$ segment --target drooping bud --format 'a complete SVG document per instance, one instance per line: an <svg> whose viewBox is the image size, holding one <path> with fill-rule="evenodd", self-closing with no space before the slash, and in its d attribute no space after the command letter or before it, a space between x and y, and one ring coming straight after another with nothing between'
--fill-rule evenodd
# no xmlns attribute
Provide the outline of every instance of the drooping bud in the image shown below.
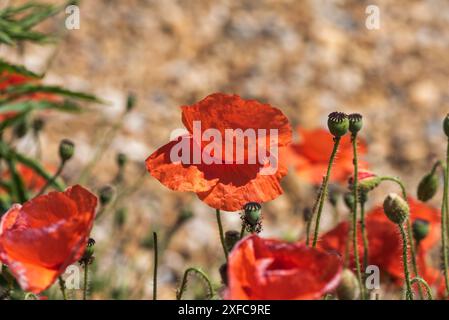
<svg viewBox="0 0 449 320"><path fill-rule="evenodd" d="M417 192L417 196L419 200L424 202L430 200L436 193L438 189L438 187L439 181L437 176L433 170L432 172L424 176L420 182L418 186Z"/></svg>
<svg viewBox="0 0 449 320"><path fill-rule="evenodd" d="M449 137L449 114L447 114L443 121L443 129L446 136Z"/></svg>
<svg viewBox="0 0 449 320"><path fill-rule="evenodd" d="M426 238L429 233L430 229L430 225L428 221L423 219L417 219L413 222L412 226L413 236L417 244L419 244L422 240Z"/></svg>
<svg viewBox="0 0 449 320"><path fill-rule="evenodd" d="M73 142L67 139L63 139L60 143L59 148L59 155L62 162L65 162L72 158L74 154L75 150L75 146Z"/></svg>
<svg viewBox="0 0 449 320"><path fill-rule="evenodd" d="M393 223L401 225L408 219L410 210L407 202L398 195L394 193L390 193L385 199L383 205L384 212L386 215Z"/></svg>
<svg viewBox="0 0 449 320"><path fill-rule="evenodd" d="M359 295L359 291L358 281L355 275L352 271L348 269L344 269L342 272L340 283L336 290L337 295L340 300L356 300Z"/></svg>
<svg viewBox="0 0 449 320"><path fill-rule="evenodd" d="M123 168L126 164L127 162L127 158L126 154L122 153L118 153L116 157L116 162L119 168Z"/></svg>
<svg viewBox="0 0 449 320"><path fill-rule="evenodd" d="M349 126L349 122L348 118L346 114L341 112L333 112L329 114L328 119L328 126L329 130L334 137L339 137L343 136L348 132Z"/></svg>
<svg viewBox="0 0 449 320"><path fill-rule="evenodd" d="M381 177L380 177L373 173L369 171L360 171L358 174L358 190L361 192L369 193L367 192L371 191L377 187L382 181ZM349 189L352 190L353 188L353 177L351 176L348 181L349 185Z"/></svg>
<svg viewBox="0 0 449 320"><path fill-rule="evenodd" d="M225 244L227 248L228 252L230 252L234 246L240 239L240 234L239 232L234 230L230 230L225 232Z"/></svg>
<svg viewBox="0 0 449 320"><path fill-rule="evenodd" d="M107 205L112 199L114 195L114 188L111 186L108 185L101 188L99 194L100 204L103 206Z"/></svg>
<svg viewBox="0 0 449 320"><path fill-rule="evenodd" d="M354 204L354 196L352 192L348 192L344 194L344 200L345 204L349 210L353 210Z"/></svg>
<svg viewBox="0 0 449 320"><path fill-rule="evenodd" d="M246 204L245 204L243 209L244 211L242 217L243 223L245 224L247 232L254 232L259 233L261 230L261 205L258 203L254 202L250 202Z"/></svg>
<svg viewBox="0 0 449 320"><path fill-rule="evenodd" d="M358 133L362 128L363 124L363 119L362 115L357 113L353 113L353 114L348 115L349 125L349 131L354 135Z"/></svg>

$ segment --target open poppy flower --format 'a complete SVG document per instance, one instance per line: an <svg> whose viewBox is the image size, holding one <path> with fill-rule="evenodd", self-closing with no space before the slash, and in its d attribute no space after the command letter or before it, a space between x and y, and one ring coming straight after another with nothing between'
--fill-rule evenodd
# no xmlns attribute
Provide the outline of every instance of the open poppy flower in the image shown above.
<svg viewBox="0 0 449 320"><path fill-rule="evenodd" d="M64 272L67 266L79 260L84 253L90 232L93 224L97 202L97 197L79 185L75 185L62 192L52 192L47 195L39 196L22 205L18 204L13 205L7 213L2 217L0 225L0 261L7 265L12 273L16 278L22 289L37 294L48 288L60 274Z"/></svg>
<svg viewBox="0 0 449 320"><path fill-rule="evenodd" d="M290 156L289 158L297 173L300 177L313 184L320 184L326 172L329 160L334 144L333 137L328 130L319 128L310 130L299 127L296 129L301 140L297 143L290 144ZM353 163L352 144L350 140L350 135L346 134L341 139L338 151L332 170L330 178L330 182L336 182L344 184L353 171ZM365 143L362 139L358 139L358 153L359 157L363 156L368 151ZM359 168L366 168L367 164L363 161L359 161Z"/></svg>
<svg viewBox="0 0 449 320"><path fill-rule="evenodd" d="M188 132L176 141L172 141L155 151L146 161L147 168L151 175L172 190L195 192L199 198L211 207L228 211L239 211L248 202L264 202L274 199L282 193L280 179L288 173L285 163L286 148L291 139L291 130L288 120L278 108L252 100L243 100L239 96L214 93L194 105L182 107L182 120ZM173 153L177 158L180 144L184 146L181 159L173 159Z"/></svg>
<svg viewBox="0 0 449 320"><path fill-rule="evenodd" d="M313 248L297 243L288 243L276 240L263 239L255 235L250 235L238 243L229 255L228 266L228 287L225 298L235 300L239 299L246 300L265 300L269 299L280 300L318 299L326 293L334 290L338 284L342 270L342 262L339 256L320 249Z"/></svg>
<svg viewBox="0 0 449 320"><path fill-rule="evenodd" d="M366 228L369 244L369 264L376 265L383 271L387 273L395 279L400 284L404 278L402 262L402 241L396 225L389 220L384 213L381 205L368 213L366 217ZM410 197L408 201L410 208L410 217L413 221L420 219L428 221L430 226L430 231L426 238L422 240L419 245L417 257L418 268L422 277L432 286L437 279L434 269L426 264L426 253L434 246L438 243L440 236L440 214L438 210L430 207ZM343 256L346 251L347 236L350 234L350 227L349 222L342 222L333 229L322 236L319 242L319 247L327 250L335 250ZM361 264L363 257L363 250L361 232L359 224L358 234L359 238L359 255ZM350 262L354 265L354 258L351 250Z"/></svg>

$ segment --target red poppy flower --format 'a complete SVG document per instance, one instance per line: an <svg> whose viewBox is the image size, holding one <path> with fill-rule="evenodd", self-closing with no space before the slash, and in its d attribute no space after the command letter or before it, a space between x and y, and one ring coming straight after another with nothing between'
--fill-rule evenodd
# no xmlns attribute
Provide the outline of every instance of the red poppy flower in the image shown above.
<svg viewBox="0 0 449 320"><path fill-rule="evenodd" d="M288 243L275 240L260 239L257 235L251 235L239 242L229 255L228 266L228 288L226 294L227 299L257 300L274 299L290 300L309 299L318 299L326 293L335 289L338 284L342 269L341 259L337 255L329 253L319 249L313 248L297 243Z"/></svg>
<svg viewBox="0 0 449 320"><path fill-rule="evenodd" d="M310 130L299 127L297 129L300 140L298 143L292 143L290 147L290 160L296 171L299 176L313 184L320 184L326 172L329 160L334 144L332 135L327 130L319 128ZM353 167L352 158L353 160L352 144L350 140L350 135L344 135L341 139L338 151L332 170L330 178L330 182L346 183L348 178L353 173ZM358 139L358 153L359 157L363 156L367 150L364 140ZM367 164L360 160L358 165L362 168L366 168Z"/></svg>
<svg viewBox="0 0 449 320"><path fill-rule="evenodd" d="M286 147L291 141L291 130L288 120L280 110L269 105L253 100L243 100L239 96L217 93L209 96L194 105L182 107L182 120L189 133L161 147L146 160L147 170L164 185L173 190L195 192L199 198L211 207L228 211L236 211L241 209L246 202L264 202L274 199L282 193L280 179L288 172L284 162ZM254 132L254 138L250 144L248 139L243 139L244 143L236 146L243 149L239 157L234 144L235 137L229 137L226 132L233 131ZM172 161L171 153L181 141L187 144L187 161ZM271 161L263 161L259 153L252 163L249 158L255 153L255 146L259 149L261 145L266 146L267 155ZM202 159L195 162L194 156L195 150L202 155L212 147L214 151L209 154L214 163L208 164ZM204 134L212 130L219 135L217 142L215 138L210 142L204 142ZM278 141L273 143L271 133L272 129L277 130ZM262 170L268 169L273 164L277 165L273 172L262 174ZM277 154L271 152L271 146L278 146ZM203 139L194 138L197 131ZM196 131L198 122L202 128ZM226 147L231 144L230 150Z"/></svg>
<svg viewBox="0 0 449 320"><path fill-rule="evenodd" d="M32 169L22 164L17 164L17 170L19 174L22 178L26 189L32 191L39 191L48 181L38 174ZM11 178L9 172L5 171L2 176L5 180ZM46 170L52 170L55 168L52 166L46 166ZM0 194L2 193L3 189L2 190L0 186Z"/></svg>
<svg viewBox="0 0 449 320"><path fill-rule="evenodd" d="M37 294L48 288L60 274L64 272L67 266L79 260L84 253L90 231L93 225L97 201L97 197L79 185L75 185L62 192L52 192L47 195L37 197L22 205L16 204L2 217L0 227L0 260L9 267L23 289Z"/></svg>
<svg viewBox="0 0 449 320"><path fill-rule="evenodd" d="M385 215L382 207L377 207L366 215L366 228L369 244L369 264L377 265L381 270L389 274L400 283L403 281L402 248L402 240L396 226ZM409 198L408 202L410 207L410 215L412 222L419 218L428 221L430 226L430 231L426 238L422 240L418 249L419 254L417 258L420 275L430 284L434 284L437 279L433 268L426 263L426 253L439 242L440 232L440 215L439 211L413 199ZM319 247L328 250L335 250L343 256L346 251L347 236L350 228L348 222L342 222L337 227L323 235L319 243ZM360 225L358 230L359 242L359 251L360 261L362 264L363 250ZM350 259L352 265L354 260L352 253Z"/></svg>

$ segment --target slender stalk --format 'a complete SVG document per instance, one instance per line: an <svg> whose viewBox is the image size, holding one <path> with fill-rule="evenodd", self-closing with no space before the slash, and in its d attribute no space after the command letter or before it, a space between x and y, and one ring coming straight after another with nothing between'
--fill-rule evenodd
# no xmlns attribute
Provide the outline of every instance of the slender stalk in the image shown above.
<svg viewBox="0 0 449 320"><path fill-rule="evenodd" d="M243 222L242 225L240 233L240 239L242 239L244 237L245 233L245 225Z"/></svg>
<svg viewBox="0 0 449 320"><path fill-rule="evenodd" d="M415 277L419 277L419 272L417 263L416 258L416 254L414 241L412 233L412 230L411 219L407 219L407 223L406 228L410 244L410 248L411 262L414 274ZM395 177L392 177L386 176L381 178L382 181L390 181L394 182L400 187L404 200L408 202L408 199L406 190L404 185L400 179ZM418 286L418 289L421 300L422 299L424 298L421 286Z"/></svg>
<svg viewBox="0 0 449 320"><path fill-rule="evenodd" d="M369 264L369 246L367 233L366 229L365 210L365 201L361 200L360 202L361 210L361 230L363 242L363 249L364 251L363 256L363 260L364 270L366 270L366 269Z"/></svg>
<svg viewBox="0 0 449 320"><path fill-rule="evenodd" d="M334 140L334 145L330 158L328 166L326 175L324 180L322 193L319 204L316 220L315 227L313 245L311 246L316 247L316 246L318 239L319 228L322 210L323 210L324 201L327 195L327 191L329 178L331 173L331 169L340 143L341 138L339 137L335 137Z"/></svg>
<svg viewBox="0 0 449 320"><path fill-rule="evenodd" d="M449 278L448 269L449 265L448 248L447 222L448 214L448 207L447 202L448 204L449 174L449 139L447 145L446 157L446 161L444 177L444 187L443 202L441 212L441 235L442 243L443 265L443 271L446 289L445 292L447 297L449 294Z"/></svg>
<svg viewBox="0 0 449 320"><path fill-rule="evenodd" d="M65 282L62 277L60 277L58 278L59 282L60 290L62 294L63 300L67 300L66 290L65 283Z"/></svg>
<svg viewBox="0 0 449 320"><path fill-rule="evenodd" d="M208 294L207 298L210 299L212 298L214 294L214 290L211 282L207 275L201 270L197 268L193 267L189 267L184 273L180 288L177 290L176 297L177 300L181 300L183 295L183 294L186 290L188 279L188 277L190 273L194 273L198 275L206 284Z"/></svg>
<svg viewBox="0 0 449 320"><path fill-rule="evenodd" d="M154 256L154 263L153 282L153 300L157 300L157 281L158 261L158 244L157 233L155 232L153 232L153 236Z"/></svg>
<svg viewBox="0 0 449 320"><path fill-rule="evenodd" d="M412 292L410 276L408 268L408 259L407 254L408 256L408 249L407 251L408 246L407 237L406 233L402 224L398 224L399 229L401 234L403 245L403 263L405 279L406 287L406 299L409 300L413 300L413 292Z"/></svg>
<svg viewBox="0 0 449 320"><path fill-rule="evenodd" d="M60 175L62 173L65 163L65 161L61 161L61 162L56 172L55 173L46 183L40 190L37 194L36 196L39 196L43 194L49 186L53 184Z"/></svg>
<svg viewBox="0 0 449 320"><path fill-rule="evenodd" d="M412 285L417 282L422 284L426 289L428 300L433 300L432 290L431 289L427 282L422 278L418 277L416 277L411 280L411 285Z"/></svg>
<svg viewBox="0 0 449 320"><path fill-rule="evenodd" d="M225 242L223 228L221 220L221 214L219 209L216 209L216 217L219 230L220 239L224 253L226 260L228 259L228 251L226 247Z"/></svg>
<svg viewBox="0 0 449 320"><path fill-rule="evenodd" d="M83 300L87 300L88 286L88 270L89 262L90 261L86 260L84 262L84 279L83 296Z"/></svg>
<svg viewBox="0 0 449 320"><path fill-rule="evenodd" d="M314 204L312 208L312 213L308 220L307 219L306 230L306 245L309 246L310 244L310 231L314 217L321 199L322 195L323 188L324 182L324 177L323 180L318 191L318 194Z"/></svg>
<svg viewBox="0 0 449 320"><path fill-rule="evenodd" d="M357 277L360 290L361 299L365 301L365 289L362 280L362 276L360 263L359 256L358 244L357 229L357 206L359 197L358 192L358 168L357 145L357 138L356 134L352 134L351 138L353 149L353 163L354 167L353 188L353 193L354 199L352 213L352 237L354 257L356 268Z"/></svg>

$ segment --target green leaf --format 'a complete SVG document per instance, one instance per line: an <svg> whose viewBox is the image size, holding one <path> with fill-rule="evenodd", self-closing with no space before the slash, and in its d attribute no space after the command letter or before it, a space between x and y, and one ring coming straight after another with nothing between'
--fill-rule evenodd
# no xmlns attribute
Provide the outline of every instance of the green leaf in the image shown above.
<svg viewBox="0 0 449 320"><path fill-rule="evenodd" d="M11 64L0 58L0 75L2 71L6 71L10 73L19 74L29 77L39 79L43 77L43 75L39 75L29 70L25 67L21 65L15 65Z"/></svg>
<svg viewBox="0 0 449 320"><path fill-rule="evenodd" d="M44 101L26 101L15 103L3 105L0 106L0 114L11 113L9 112L18 113L29 112L35 110L53 109L72 112L76 112L81 110L79 105L69 100L65 100L61 102L56 102L48 101L42 100Z"/></svg>

